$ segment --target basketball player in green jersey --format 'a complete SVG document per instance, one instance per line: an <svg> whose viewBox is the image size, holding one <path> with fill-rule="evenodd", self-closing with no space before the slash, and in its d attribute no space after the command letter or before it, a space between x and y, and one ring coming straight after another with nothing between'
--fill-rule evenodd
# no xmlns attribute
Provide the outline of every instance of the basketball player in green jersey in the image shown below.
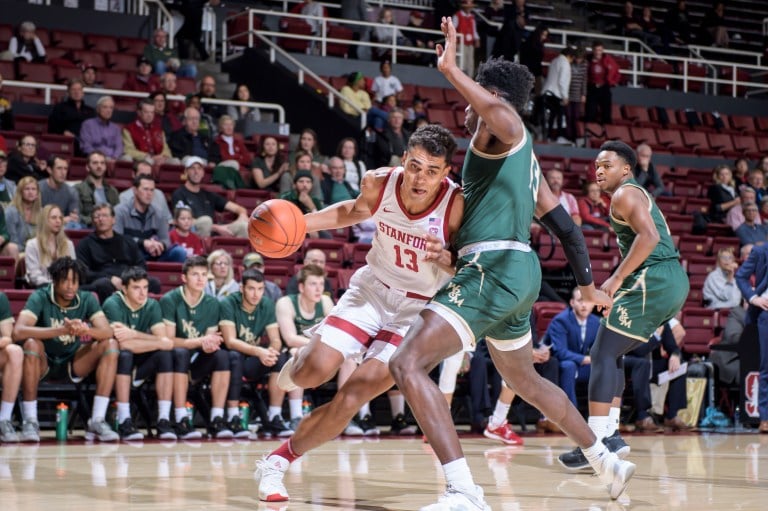
<svg viewBox="0 0 768 511"><path fill-rule="evenodd" d="M120 348L115 387L118 421L118 432L121 438L126 441L143 440L143 435L133 424L130 409L130 397L132 381L141 382L148 379L154 379L158 406L157 437L163 440L175 440L177 437L170 422L170 413L173 385L173 341L167 337L160 306L156 300L149 297L149 280L146 270L140 267L130 267L121 274L123 289L113 294L103 302L103 310L112 327Z"/></svg>
<svg viewBox="0 0 768 511"><path fill-rule="evenodd" d="M592 369L589 384L589 425L598 438L608 438L617 434L621 401L624 385L623 355L645 343L656 329L674 317L681 308L689 293L689 280L679 261L679 254L673 243L666 221L652 198L632 177L637 155L628 145L620 141L609 141L602 145L596 160L596 180L601 189L612 195L610 221L617 237L622 262L600 288L615 300L609 313L602 319L595 343L591 349ZM569 470L578 470L589 467L579 448L561 455L558 460Z"/></svg>
<svg viewBox="0 0 768 511"><path fill-rule="evenodd" d="M2 399L0 399L0 443L14 443L19 441L19 437L12 423L12 413L21 383L22 375L23 352L21 346L14 344L12 338L14 320L9 301L5 293L0 292L0 383L2 387Z"/></svg>
<svg viewBox="0 0 768 511"><path fill-rule="evenodd" d="M219 313L219 301L203 292L208 278L208 263L204 256L194 256L186 259L182 267L182 277L183 285L166 293L160 300L167 336L174 341L174 369L173 394L176 435L182 439L197 439L202 435L194 429L192 418L188 416L185 406L190 377L194 382L211 375L211 411L208 433L215 438L230 438L234 435L223 420L224 408L230 380L229 353L221 349L222 338L218 331Z"/></svg>
<svg viewBox="0 0 768 511"><path fill-rule="evenodd" d="M438 68L468 102L465 124L473 136L463 169L465 203L464 218L454 244L458 249L457 271L453 279L440 290L412 326L390 362L390 371L442 464L448 489L437 503L421 508L427 510L488 510L481 488L475 485L443 398L428 374L443 359L474 344L476 339L485 335L492 360L510 388L554 422L581 447L613 497L618 499L634 472L634 465L618 458L593 433L561 389L539 376L533 366L529 315L541 285L539 261L529 245L529 228L535 212L561 239L584 298L603 306L610 304L610 298L595 289L583 235L546 185L532 149L532 140L517 112L526 104L534 79L526 67L496 58L480 65L475 82L456 66L456 32L450 18L443 18L441 28L446 37L445 47L437 45Z"/></svg>

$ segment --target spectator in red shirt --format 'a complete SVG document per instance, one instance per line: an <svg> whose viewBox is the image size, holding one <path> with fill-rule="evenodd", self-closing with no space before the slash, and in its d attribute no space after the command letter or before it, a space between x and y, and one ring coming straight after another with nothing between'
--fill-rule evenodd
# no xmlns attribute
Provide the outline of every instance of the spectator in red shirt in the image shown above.
<svg viewBox="0 0 768 511"><path fill-rule="evenodd" d="M228 160L237 162L239 166L238 171L249 170L253 160L253 156L247 149L241 136L239 137L234 133L235 125L234 120L228 115L223 115L219 120L219 135L214 139L218 145L220 150L221 158L224 162Z"/></svg>
<svg viewBox="0 0 768 511"><path fill-rule="evenodd" d="M191 208L182 205L177 207L174 211L174 222L175 228L169 232L169 238L172 244L178 245L184 248L187 252L187 258L196 255L205 255L206 251L202 241L197 235L191 231L192 227L194 223L194 219Z"/></svg>
<svg viewBox="0 0 768 511"><path fill-rule="evenodd" d="M151 164L178 163L178 159L173 158L164 133L161 126L154 123L155 115L155 106L153 101L147 98L139 101L136 120L123 128L122 134L125 153L131 157L135 162L145 161Z"/></svg>
<svg viewBox="0 0 768 511"><path fill-rule="evenodd" d="M611 231L609 220L610 208L610 202L609 198L602 194L600 187L596 182L590 182L585 188L586 196L578 198L578 208L582 221L582 229L587 230L596 230Z"/></svg>
<svg viewBox="0 0 768 511"><path fill-rule="evenodd" d="M612 93L611 88L617 85L620 79L619 66L613 57L605 53L603 43L597 41L593 43L592 52L588 65L588 78L585 119L586 122L599 122L603 124L611 124Z"/></svg>
<svg viewBox="0 0 768 511"><path fill-rule="evenodd" d="M157 76L152 74L152 63L146 57L140 56L137 60L137 73L128 76L123 86L123 90L149 93L160 89L160 84Z"/></svg>

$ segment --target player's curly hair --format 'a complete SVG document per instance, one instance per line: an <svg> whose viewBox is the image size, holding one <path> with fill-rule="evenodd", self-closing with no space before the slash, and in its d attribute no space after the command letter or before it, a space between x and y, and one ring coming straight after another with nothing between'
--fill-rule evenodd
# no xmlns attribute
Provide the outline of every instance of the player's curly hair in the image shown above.
<svg viewBox="0 0 768 511"><path fill-rule="evenodd" d="M637 163L637 158L633 149L627 144L618 140L610 140L602 144L599 151L611 151L616 153L632 169L634 169Z"/></svg>
<svg viewBox="0 0 768 511"><path fill-rule="evenodd" d="M64 256L55 260L49 265L47 269L51 277L53 283L56 284L66 280L71 270L73 272L73 276L79 283L83 283L85 281L86 271L85 266L82 262L72 258L69 256Z"/></svg>
<svg viewBox="0 0 768 511"><path fill-rule="evenodd" d="M416 130L410 137L408 141L408 148L409 150L415 147L421 147L425 150L432 156L444 156L447 163L451 162L457 147L454 137L449 130L439 125L432 124L428 124Z"/></svg>
<svg viewBox="0 0 768 511"><path fill-rule="evenodd" d="M475 80L486 89L496 92L519 112L523 112L529 99L534 83L534 78L526 66L500 58L491 58L479 66Z"/></svg>

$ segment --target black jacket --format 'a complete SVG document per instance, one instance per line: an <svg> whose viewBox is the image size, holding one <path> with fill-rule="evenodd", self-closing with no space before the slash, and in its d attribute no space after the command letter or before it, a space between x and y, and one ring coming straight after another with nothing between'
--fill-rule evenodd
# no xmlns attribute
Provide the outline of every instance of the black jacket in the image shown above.
<svg viewBox="0 0 768 511"><path fill-rule="evenodd" d="M31 160L28 164L24 159L21 153L17 151L12 151L9 155L5 177L10 180L16 183L24 177L31 176L38 180L44 179L48 177L48 174L40 169L34 160Z"/></svg>
<svg viewBox="0 0 768 511"><path fill-rule="evenodd" d="M185 129L183 128L174 132L168 140L168 144L174 157L181 159L187 156L194 155L193 150L193 136ZM200 140L203 146L206 150L207 155L196 155L202 157L211 163L217 163L221 161L221 156L218 144L214 142L212 138L208 137L200 136Z"/></svg>
<svg viewBox="0 0 768 511"><path fill-rule="evenodd" d="M86 267L86 285L102 277L120 276L125 269L134 266L146 267L138 245L131 239L114 231L114 237L106 239L99 238L96 233L91 233L80 241L76 249L76 254L78 261L82 261Z"/></svg>
<svg viewBox="0 0 768 511"><path fill-rule="evenodd" d="M96 113L94 109L82 102L79 109L74 101L67 99L55 105L49 116L48 123L48 132L55 134L62 134L66 131L72 132L76 137L79 136L81 126L84 121L90 118L95 117Z"/></svg>

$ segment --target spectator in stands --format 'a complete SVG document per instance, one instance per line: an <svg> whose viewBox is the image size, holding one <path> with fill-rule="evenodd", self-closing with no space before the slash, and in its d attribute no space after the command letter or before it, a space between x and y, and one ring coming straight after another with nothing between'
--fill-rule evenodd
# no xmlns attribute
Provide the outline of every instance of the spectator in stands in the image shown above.
<svg viewBox="0 0 768 511"><path fill-rule="evenodd" d="M67 90L67 98L53 107L48 119L48 132L55 134L62 134L74 137L78 136L80 132L82 123L86 120L93 117L97 114L94 109L84 103L84 86L82 80L78 78L69 80Z"/></svg>
<svg viewBox="0 0 768 511"><path fill-rule="evenodd" d="M634 177L640 186L643 186L654 197L658 197L662 195L670 195L665 190L663 182L652 161L652 149L647 143L641 143L636 147L637 159L637 163L634 169Z"/></svg>
<svg viewBox="0 0 768 511"><path fill-rule="evenodd" d="M222 115L219 120L219 134L216 138L215 141L218 146L222 160L236 162L238 171L247 171L250 167L253 161L253 156L247 148L242 138L235 135L235 122L229 115Z"/></svg>
<svg viewBox="0 0 768 511"><path fill-rule="evenodd" d="M303 262L304 266L310 265L314 265L320 268L325 272L326 266L326 254L320 249L314 248L306 251ZM286 295L295 294L299 293L299 280L301 273L297 272L288 282L286 285ZM324 280L323 291L327 296L334 296L334 289L330 280L326 275Z"/></svg>
<svg viewBox="0 0 768 511"><path fill-rule="evenodd" d="M153 101L149 99L142 99L137 106L137 116L135 121L126 125L122 134L125 153L132 158L134 162L146 162L152 165L161 165L165 163L178 163L177 159L173 158L170 148L166 142L166 138L161 127L155 124L155 107Z"/></svg>
<svg viewBox="0 0 768 511"><path fill-rule="evenodd" d="M112 206L106 203L98 203L93 210L93 222L94 232L80 240L76 248L77 259L85 265L85 276L80 289L97 292L101 304L116 291L122 289L125 283L121 279L121 275L131 267L145 267L145 259L136 242L130 237L115 231L114 227L116 222L115 212ZM161 283L157 278L149 277L149 290L153 293L161 293Z"/></svg>
<svg viewBox="0 0 768 511"><path fill-rule="evenodd" d="M152 40L144 49L143 56L152 66L155 74L162 75L167 72L171 72L181 77L194 78L198 72L195 65L191 63L182 65L176 48L169 48L168 43L168 33L162 28L158 28L154 31Z"/></svg>
<svg viewBox="0 0 768 511"><path fill-rule="evenodd" d="M639 39L652 48L658 47L661 43L661 37L656 33L657 31L650 7L646 6L642 8L642 14L636 14L632 2L626 0L619 25L619 35Z"/></svg>
<svg viewBox="0 0 768 511"><path fill-rule="evenodd" d="M761 170L764 174L768 173L768 155L765 155L760 158L757 168Z"/></svg>
<svg viewBox="0 0 768 511"><path fill-rule="evenodd" d="M97 71L96 67L90 64L86 64L82 66L81 78L85 88L100 89L104 88L102 84L97 81ZM95 110L96 110L98 100L102 97L102 93L86 92L83 99L84 103Z"/></svg>
<svg viewBox="0 0 768 511"><path fill-rule="evenodd" d="M316 35L321 32L320 28L323 21L315 18L322 18L327 16L324 6L320 3L313 0L303 0L297 7L297 11L303 15L308 17L304 19L311 29L311 33Z"/></svg>
<svg viewBox="0 0 768 511"><path fill-rule="evenodd" d="M179 50L179 56L183 59L194 58L190 46L194 47L200 60L207 61L210 56L207 51L204 43L202 39L202 32L203 10L206 5L213 7L219 6L222 0L185 0L176 4L184 19L183 24L176 34L177 43Z"/></svg>
<svg viewBox="0 0 768 511"><path fill-rule="evenodd" d="M0 73L0 130L5 131L13 131L15 126L11 100L2 94L3 84L3 77Z"/></svg>
<svg viewBox="0 0 768 511"><path fill-rule="evenodd" d="M63 215L59 206L55 204L49 204L43 208L40 216L41 222L35 237L28 240L24 251L26 272L26 280L28 285L35 289L51 282L51 276L48 271L49 264L64 256L75 258L75 251L73 243L65 234Z"/></svg>
<svg viewBox="0 0 768 511"><path fill-rule="evenodd" d="M89 154L86 161L86 169L88 173L84 180L73 187L79 198L79 204L78 209L80 220L86 227L93 227L91 216L94 209L97 204L108 204L114 207L119 203L119 194L116 188L106 182L105 177L107 166L107 161L104 154L98 151L94 151Z"/></svg>
<svg viewBox="0 0 768 511"><path fill-rule="evenodd" d="M591 365L590 349L594 343L600 322L599 318L591 313L594 305L584 300L577 286L572 292L569 308L563 311L553 318L547 330L547 334L552 346L552 354L559 360L559 384L572 403L578 407L575 390L577 382L588 382L590 373Z"/></svg>
<svg viewBox="0 0 768 511"><path fill-rule="evenodd" d="M612 123L612 94L611 89L620 82L620 72L618 64L612 56L604 52L603 42L595 41L592 47L592 53L588 65L587 95L585 109L585 122L598 122L603 125Z"/></svg>
<svg viewBox="0 0 768 511"><path fill-rule="evenodd" d="M417 124L421 121L427 122L427 114L424 102L417 94L413 99L410 107L406 111L406 126L409 131L413 132L418 128Z"/></svg>
<svg viewBox="0 0 768 511"><path fill-rule="evenodd" d="M660 49L663 41L660 33L653 18L651 7L646 5L642 7L641 16L636 20L642 31L641 39L646 42L649 46L655 50Z"/></svg>
<svg viewBox="0 0 768 511"><path fill-rule="evenodd" d="M165 219L165 224L170 222L171 216L167 201L163 192L156 188L151 202L155 212ZM133 180L139 175L153 176L152 166L149 163L141 161L134 164ZM124 204L129 206L134 203L134 187L132 186L120 193L119 198L119 204Z"/></svg>
<svg viewBox="0 0 768 511"><path fill-rule="evenodd" d="M534 97L539 97L541 93L543 74L544 47L549 35L549 28L541 24L536 27L536 28L521 45L520 50L520 63L528 67L529 71L533 74L535 80L533 92Z"/></svg>
<svg viewBox="0 0 768 511"><path fill-rule="evenodd" d="M281 199L290 201L294 204L305 214L318 211L323 208L323 203L311 194L313 186L313 177L311 172L307 170L298 170L293 177L293 189L280 195ZM309 237L318 237L318 235L314 235L310 232ZM319 232L327 235L324 230ZM331 237L329 235L320 237Z"/></svg>
<svg viewBox="0 0 768 511"><path fill-rule="evenodd" d="M477 28L477 23L473 12L475 5L473 0L461 0L460 7L458 11L453 14L453 23L456 28L457 35L462 33L463 39L463 69L468 76L474 76L475 66L475 51L479 48L481 43Z"/></svg>
<svg viewBox="0 0 768 511"><path fill-rule="evenodd" d="M367 169L365 164L358 156L357 143L354 138L348 137L341 140L337 148L337 156L341 158L345 168L345 181L349 183L354 191L360 191L360 182Z"/></svg>
<svg viewBox="0 0 768 511"><path fill-rule="evenodd" d="M191 209L187 206L180 206L174 209L174 226L176 227L169 232L169 238L172 244L183 247L187 253L187 258L196 255L205 255L206 250L201 239L191 230L194 223L194 218Z"/></svg>
<svg viewBox="0 0 768 511"><path fill-rule="evenodd" d="M247 270L252 269L264 274L265 268L264 258L259 254L255 252L252 252L245 255L242 262L243 272ZM275 283L265 279L265 295L273 301L276 302L283 294L279 286Z"/></svg>
<svg viewBox="0 0 768 511"><path fill-rule="evenodd" d="M177 116L167 110L168 104L169 103L164 92L156 91L149 95L149 99L153 102L155 109L155 114L153 122L154 125L162 130L166 138L170 137L172 133L183 128L183 125Z"/></svg>
<svg viewBox="0 0 768 511"><path fill-rule="evenodd" d="M142 55L137 58L137 70L135 74L128 74L122 88L128 91L143 92L150 93L159 89L160 85L157 76L152 74L152 63Z"/></svg>
<svg viewBox="0 0 768 511"><path fill-rule="evenodd" d="M210 75L206 75L200 80L198 92L202 100L203 99L216 99L216 81L214 76ZM208 104L201 104L201 111L211 116L215 122L220 116L226 114L226 107L222 105Z"/></svg>
<svg viewBox="0 0 768 511"><path fill-rule="evenodd" d="M550 169L546 174L546 180L554 195L558 198L560 203L563 207L571 216L576 225L582 225L582 219L579 213L579 209L577 200L571 193L563 191L563 173L557 169Z"/></svg>
<svg viewBox="0 0 768 511"><path fill-rule="evenodd" d="M379 11L377 21L378 25L374 27L372 33L373 41L386 44L390 44L394 41L398 46L403 46L408 45L410 41L405 37L395 23L394 16L391 8L385 7Z"/></svg>
<svg viewBox="0 0 768 511"><path fill-rule="evenodd" d="M21 248L26 246L28 240L36 236L38 223L42 210L40 195L39 184L37 180L29 175L19 180L11 204L5 208L5 219L11 241Z"/></svg>
<svg viewBox="0 0 768 511"><path fill-rule="evenodd" d="M7 206L12 200L15 194L17 184L5 177L8 169L8 158L6 153L4 150L0 150L0 205Z"/></svg>
<svg viewBox="0 0 768 511"><path fill-rule="evenodd" d="M19 245L13 242L13 240L10 235L7 226L6 217L2 207L0 207L0 256L11 257L16 261L19 254Z"/></svg>
<svg viewBox="0 0 768 511"><path fill-rule="evenodd" d="M740 202L729 209L727 213L725 221L733 230L735 232L738 227L743 224L745 219L742 205L748 203L756 203L756 195L755 190L748 186L745 186L739 189ZM763 223L760 214L755 219L755 223L759 224Z"/></svg>
<svg viewBox="0 0 768 511"><path fill-rule="evenodd" d="M391 95L395 95L398 101L403 90L402 84L398 78L392 74L392 66L391 62L387 60L383 60L379 65L380 75L375 78L371 87L371 92L375 94L375 99L378 103L382 103L384 98Z"/></svg>
<svg viewBox="0 0 768 511"><path fill-rule="evenodd" d="M168 144L174 157L181 159L188 156L195 156L205 161L204 164L213 163L217 163L221 160L221 156L218 145L213 140L210 136L204 136L199 132L200 118L200 113L196 108L189 107L184 111L183 128L173 133L169 139Z"/></svg>
<svg viewBox="0 0 768 511"><path fill-rule="evenodd" d="M523 40L527 37L528 33L526 27L529 23L529 13L526 7L525 0L515 0L506 12L504 22L499 36L492 51L493 56L502 57L510 61L514 61L516 56L522 45Z"/></svg>
<svg viewBox="0 0 768 511"><path fill-rule="evenodd" d="M180 93L177 89L177 79L176 75L170 72L166 72L159 77L160 85L159 92L166 94L166 108L164 112L177 118L182 115L186 107L185 102L181 100L172 100L167 98L167 96L174 95L180 95Z"/></svg>
<svg viewBox="0 0 768 511"><path fill-rule="evenodd" d="M46 51L41 41L36 35L36 27L34 23L30 21L24 21L19 26L15 34L10 40L8 49L14 61L39 62L45 62L46 58Z"/></svg>
<svg viewBox="0 0 768 511"><path fill-rule="evenodd" d="M713 175L714 184L708 188L707 196L710 200L709 222L724 223L727 212L734 206L741 203L740 197L736 194L735 185L729 165L718 165L715 169ZM759 173L761 177L763 173Z"/></svg>
<svg viewBox="0 0 768 511"><path fill-rule="evenodd" d="M12 422L12 414L22 381L23 363L23 352L21 346L14 344L12 336L14 319L8 298L5 293L0 292L0 374L2 378L2 397L0 405L0 441L4 444L19 442L19 437Z"/></svg>
<svg viewBox="0 0 768 511"><path fill-rule="evenodd" d="M122 130L120 126L112 121L115 104L111 96L103 96L97 101L96 110L97 116L84 121L79 134L80 150L85 154L90 154L98 150L110 161L125 159L124 148L122 138Z"/></svg>
<svg viewBox="0 0 768 511"><path fill-rule="evenodd" d="M62 212L64 216L65 229L81 229L85 227L80 218L78 210L79 206L79 202L78 195L74 188L67 183L67 178L69 163L65 158L57 156L50 156L47 168L49 174L48 178L40 181L40 190L42 205L57 204Z"/></svg>
<svg viewBox="0 0 768 511"><path fill-rule="evenodd" d="M578 199L578 208L579 214L582 220L582 229L591 229L605 231L609 232L612 231L609 221L610 209L610 200L607 196L603 194L598 184L592 181L585 186L585 196Z"/></svg>
<svg viewBox="0 0 768 511"><path fill-rule="evenodd" d="M105 421L106 414L116 374L118 351L117 342L111 338L113 333L93 294L79 289L84 270L81 263L68 256L55 259L46 270L52 277L51 284L32 293L19 316L14 332L14 337L22 341L25 355L23 375L22 428L21 440L29 442L40 442L39 425L37 417L37 397L39 381L44 378L60 379L70 377L82 379L95 372L96 388L91 417L86 425L86 440L116 441L119 437ZM94 341L81 346L81 338L88 338Z"/></svg>
<svg viewBox="0 0 768 511"><path fill-rule="evenodd" d="M401 109L397 108L389 113L387 125L382 133L378 134L376 138L375 155L376 153L376 163L375 167L386 166L396 166L400 165L402 156L404 153L410 133L403 127L404 119L404 113Z"/></svg>
<svg viewBox="0 0 768 511"><path fill-rule="evenodd" d="M758 206L753 202L742 204L743 213L745 218L744 223L735 230L735 234L739 239L741 245L759 245L768 241L768 225L754 222L759 216Z"/></svg>
<svg viewBox="0 0 768 511"><path fill-rule="evenodd" d="M43 159L38 158L37 153L38 143L36 138L31 135L26 135L19 139L15 150L11 152L8 158L8 168L6 174L6 178L17 183L24 177L29 176L39 180L47 177L47 162Z"/></svg>
<svg viewBox="0 0 768 511"><path fill-rule="evenodd" d="M764 197L759 205L760 210L760 214L756 220L760 223L764 223L768 221L768 197Z"/></svg>
<svg viewBox="0 0 768 511"><path fill-rule="evenodd" d="M484 55L486 60L493 56L493 50L497 39L500 35L502 27L506 18L508 9L504 6L504 0L492 0L485 8L483 12L483 17L491 23L487 23L481 18L479 25L479 31L482 35L483 47L485 48Z"/></svg>
<svg viewBox="0 0 768 511"><path fill-rule="evenodd" d="M763 171L759 168L750 169L747 175L748 185L750 187L756 192L756 201L761 202L764 197L768 197L768 191L765 186L765 176Z"/></svg>
<svg viewBox="0 0 768 511"><path fill-rule="evenodd" d="M308 152L312 158L312 174L318 178L323 174L329 172L326 161L327 157L321 153L318 140L317 134L312 128L304 128L300 133L298 144L293 150L289 158L292 162L294 154L300 150Z"/></svg>
<svg viewBox="0 0 768 511"><path fill-rule="evenodd" d="M707 275L703 287L703 297L707 308L714 309L731 309L740 306L742 298L741 294L735 280L735 273L739 266L736 260L733 252L733 248L727 247L719 250L717 254L717 267Z"/></svg>
<svg viewBox="0 0 768 511"><path fill-rule="evenodd" d="M241 290L240 286L234 277L233 261L231 255L226 250L218 249L209 254L207 258L209 270L209 278L204 290L204 292L220 301L224 298Z"/></svg>
<svg viewBox="0 0 768 511"><path fill-rule="evenodd" d="M362 73L356 71L349 74L347 78L347 82L342 88L340 92L345 101L341 101L339 105L342 111L348 115L356 117L358 114L356 109L360 110L365 114L371 109L372 105L369 93L365 90L365 79Z"/></svg>
<svg viewBox="0 0 768 511"><path fill-rule="evenodd" d="M217 135L217 126L212 116L202 110L202 96L198 93L196 94L191 94L186 96L185 104L187 108L192 108L198 111L200 115L200 120L198 130L199 134L204 137L209 137L212 139ZM182 113L181 119L185 118Z"/></svg>
<svg viewBox="0 0 768 511"><path fill-rule="evenodd" d="M259 153L254 159L251 165L251 188L256 188L276 192L279 190L282 175L290 171L290 166L289 162L285 160L284 153L280 151L278 142L275 137L269 135L265 135L261 137Z"/></svg>
<svg viewBox="0 0 768 511"><path fill-rule="evenodd" d="M418 62L424 65L434 65L435 61L435 53L434 55L435 42L431 34L417 31L406 30L411 47L412 46L430 51L424 53L420 52L416 54ZM409 15L409 22L406 27L409 28L421 29L425 28L423 25L425 15L423 11L412 10Z"/></svg>
<svg viewBox="0 0 768 511"><path fill-rule="evenodd" d="M197 157L192 156L186 158L184 162L186 179L183 185L173 192L171 202L174 208L184 205L190 207L195 218L195 230L201 238L209 237L212 233L223 236L247 237L248 212L242 206L227 200L218 194L202 189L201 184L205 172L204 161ZM225 211L232 213L237 216L236 220L227 224L222 224L214 221L215 213Z"/></svg>
<svg viewBox="0 0 768 511"><path fill-rule="evenodd" d="M552 60L543 87L543 105L549 112L545 133L547 137L553 139L559 144L569 144L573 142L565 137L565 111L569 102L569 98L571 75L571 64L575 57L575 48L565 47L561 52L559 56Z"/></svg>
<svg viewBox="0 0 768 511"><path fill-rule="evenodd" d="M703 45L711 45L724 48L729 47L729 37L727 29L727 23L724 16L725 6L725 2L719 1L713 3L712 9L707 11L701 23L699 32L696 41Z"/></svg>
<svg viewBox="0 0 768 511"><path fill-rule="evenodd" d="M347 20L352 23L350 27L353 31L353 41L368 40L369 27L356 22L368 22L368 5L366 0L341 0L340 5L340 14L341 18ZM349 59L355 59L361 57L358 52L358 45L351 45L349 49Z"/></svg>
<svg viewBox="0 0 768 511"><path fill-rule="evenodd" d="M323 179L321 186L323 193L323 204L329 205L356 198L359 194L346 179L346 170L342 159L338 157L330 157L329 164L331 175L323 175Z"/></svg>
<svg viewBox="0 0 768 511"><path fill-rule="evenodd" d="M261 122L261 114L259 109L254 107L242 104L244 105L231 105L227 106L226 113L234 120L236 127L236 131L241 134L246 138L250 138L256 133L258 133L258 123ZM244 102L255 101L251 96L249 87L242 83L237 85L233 93L232 99Z"/></svg>
<svg viewBox="0 0 768 511"><path fill-rule="evenodd" d="M750 163L748 159L744 157L740 157L735 160L733 169L734 179L737 188L740 190L743 186L748 184L748 175L749 171Z"/></svg>
<svg viewBox="0 0 768 511"><path fill-rule="evenodd" d="M187 255L186 250L182 247L171 244L168 233L168 225L167 220L157 213L152 204L155 188L155 180L151 176L139 175L133 181L134 193L134 200L132 205L120 204L115 210L115 231L133 240L138 246L145 260L149 261L172 262L185 262Z"/></svg>
<svg viewBox="0 0 768 511"><path fill-rule="evenodd" d="M668 9L664 19L663 34L664 45L668 46L673 43L678 44L688 44L692 42L692 29L694 26L691 21L687 8L685 0L678 0L675 6Z"/></svg>

